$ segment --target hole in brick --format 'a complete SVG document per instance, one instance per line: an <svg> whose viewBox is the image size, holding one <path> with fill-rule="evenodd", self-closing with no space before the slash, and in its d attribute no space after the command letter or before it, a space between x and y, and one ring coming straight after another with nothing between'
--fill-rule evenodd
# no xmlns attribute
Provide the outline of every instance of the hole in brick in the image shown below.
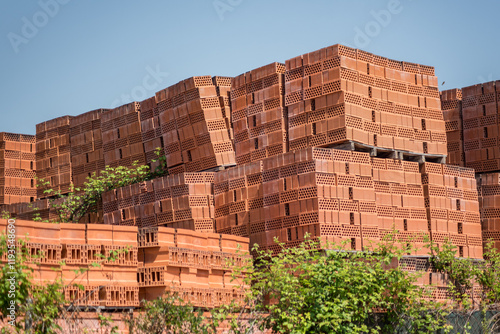
<svg viewBox="0 0 500 334"><path fill-rule="evenodd" d="M460 211L461 209L461 204L460 199L457 199L456 202L457 211Z"/></svg>
<svg viewBox="0 0 500 334"><path fill-rule="evenodd" d="M291 230L289 227L287 230L287 241L291 241L292 239Z"/></svg>
<svg viewBox="0 0 500 334"><path fill-rule="evenodd" d="M308 76L308 87L309 89L312 85L312 80L311 76Z"/></svg>
<svg viewBox="0 0 500 334"><path fill-rule="evenodd" d="M235 190L233 190L233 199L235 203L237 200L237 191Z"/></svg>
<svg viewBox="0 0 500 334"><path fill-rule="evenodd" d="M164 142L163 137L160 137L160 140L161 148L165 147L164 146Z"/></svg>
<svg viewBox="0 0 500 334"><path fill-rule="evenodd" d="M350 224L353 225L354 225L355 221L354 213L352 211L350 214Z"/></svg>
<svg viewBox="0 0 500 334"><path fill-rule="evenodd" d="M370 65L371 64L367 63L367 73L369 76L370 72Z"/></svg>
<svg viewBox="0 0 500 334"><path fill-rule="evenodd" d="M410 251L411 247L411 244L410 243L406 243L406 249L408 250L407 255L411 255Z"/></svg>
<svg viewBox="0 0 500 334"><path fill-rule="evenodd" d="M258 139L259 138L255 138L254 141L254 148L257 149L259 148Z"/></svg>
<svg viewBox="0 0 500 334"><path fill-rule="evenodd" d="M369 98L372 98L372 87L368 87L368 92Z"/></svg>
<svg viewBox="0 0 500 334"><path fill-rule="evenodd" d="M407 219L404 219L403 221L403 225L404 231L407 231L408 230L408 226Z"/></svg>
<svg viewBox="0 0 500 334"><path fill-rule="evenodd" d="M427 120L423 119L421 121L422 130L426 130L426 121Z"/></svg>
<svg viewBox="0 0 500 334"><path fill-rule="evenodd" d="M485 126L483 130L484 136L484 138L488 138L488 128L486 127Z"/></svg>
<svg viewBox="0 0 500 334"><path fill-rule="evenodd" d="M298 241L299 237L298 227L295 227L296 238Z"/></svg>
<svg viewBox="0 0 500 334"><path fill-rule="evenodd" d="M253 115L252 120L253 127L256 127L257 125L256 115Z"/></svg>
<svg viewBox="0 0 500 334"><path fill-rule="evenodd" d="M351 187L348 188L349 195L349 199L352 200L353 200L353 188Z"/></svg>
<svg viewBox="0 0 500 334"><path fill-rule="evenodd" d="M420 98L419 96L417 100L418 102L418 106L420 109Z"/></svg>
<svg viewBox="0 0 500 334"><path fill-rule="evenodd" d="M356 240L355 238L351 238L351 249L354 250L356 249Z"/></svg>
<svg viewBox="0 0 500 334"><path fill-rule="evenodd" d="M484 105L482 106L483 112L483 116L486 116L486 106Z"/></svg>
<svg viewBox="0 0 500 334"><path fill-rule="evenodd" d="M484 95L484 86L481 87L482 95Z"/></svg>
<svg viewBox="0 0 500 334"><path fill-rule="evenodd" d="M463 246L459 246L458 249L459 247L459 257L464 257L464 250Z"/></svg>
<svg viewBox="0 0 500 334"><path fill-rule="evenodd" d="M119 158L122 159L123 157L122 153L122 149L119 149Z"/></svg>
<svg viewBox="0 0 500 334"><path fill-rule="evenodd" d="M424 107L427 108L427 101L425 96L424 99Z"/></svg>
<svg viewBox="0 0 500 334"><path fill-rule="evenodd" d="M285 203L285 216L290 216L290 210L289 203Z"/></svg>
<svg viewBox="0 0 500 334"><path fill-rule="evenodd" d="M312 134L315 135L316 135L316 123L313 123L312 126Z"/></svg>
<svg viewBox="0 0 500 334"><path fill-rule="evenodd" d="M238 216L236 213L235 218L235 224L237 227L239 223L238 219Z"/></svg>
<svg viewBox="0 0 500 334"><path fill-rule="evenodd" d="M374 146L377 146L377 135L375 134L373 135L374 141ZM373 173L373 170L372 171Z"/></svg>
<svg viewBox="0 0 500 334"><path fill-rule="evenodd" d="M489 151L490 150L486 149L486 160L489 160Z"/></svg>
<svg viewBox="0 0 500 334"><path fill-rule="evenodd" d="M253 92L251 95L251 98L252 104L255 104L255 96Z"/></svg>
<svg viewBox="0 0 500 334"><path fill-rule="evenodd" d="M312 99L311 102L311 111L315 111L315 99Z"/></svg>
<svg viewBox="0 0 500 334"><path fill-rule="evenodd" d="M454 177L454 184L455 188L458 188L458 177Z"/></svg>
<svg viewBox="0 0 500 334"><path fill-rule="evenodd" d="M349 163L345 163L345 174L349 174Z"/></svg>
<svg viewBox="0 0 500 334"><path fill-rule="evenodd" d="M124 221L126 218L125 214L125 210L122 209L121 212L121 216Z"/></svg>
<svg viewBox="0 0 500 334"><path fill-rule="evenodd" d="M372 110L372 122L376 122L376 114L375 110Z"/></svg>
<svg viewBox="0 0 500 334"><path fill-rule="evenodd" d="M118 127L117 132L117 138L120 139L120 130Z"/></svg>
<svg viewBox="0 0 500 334"><path fill-rule="evenodd" d="M424 153L428 153L428 146L427 142L423 142L423 149Z"/></svg>
<svg viewBox="0 0 500 334"><path fill-rule="evenodd" d="M189 161L191 162L192 160L192 156L191 151L188 150L187 152L188 160Z"/></svg>
<svg viewBox="0 0 500 334"><path fill-rule="evenodd" d="M457 224L458 228L458 234L463 234L463 223L460 222Z"/></svg>
<svg viewBox="0 0 500 334"><path fill-rule="evenodd" d="M287 191L287 182L286 178L284 179L283 180L284 191Z"/></svg>
<svg viewBox="0 0 500 334"><path fill-rule="evenodd" d="M417 79L417 74L415 74L415 84L416 86L418 82Z"/></svg>
<svg viewBox="0 0 500 334"><path fill-rule="evenodd" d="M33 169L33 161L31 161L30 164L30 169L34 170Z"/></svg>

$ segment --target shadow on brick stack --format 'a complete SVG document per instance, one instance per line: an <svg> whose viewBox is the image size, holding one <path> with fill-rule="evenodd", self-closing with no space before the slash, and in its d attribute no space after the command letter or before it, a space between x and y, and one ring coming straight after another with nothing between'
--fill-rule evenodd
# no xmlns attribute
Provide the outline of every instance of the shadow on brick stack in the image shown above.
<svg viewBox="0 0 500 334"><path fill-rule="evenodd" d="M448 153L447 160L447 164L461 166L465 166L465 155L463 147L463 131L462 108L462 93L461 89L452 89L444 91L440 92L441 100L441 106L444 118L447 138L447 147Z"/></svg>
<svg viewBox="0 0 500 334"><path fill-rule="evenodd" d="M498 250L500 250L500 173L483 173L477 175L481 209L481 217L483 236L483 240L485 244L491 239L494 243L494 247Z"/></svg>
<svg viewBox="0 0 500 334"><path fill-rule="evenodd" d="M188 173L176 174L116 189L103 194L104 220L105 224L124 225L132 225L141 227L156 226L157 225L201 231L214 232L214 207L213 192L214 172L201 172L199 173Z"/></svg>
<svg viewBox="0 0 500 334"><path fill-rule="evenodd" d="M0 135L0 208L5 205L17 203L32 202L36 199L35 172L35 137L31 135L15 134L2 132Z"/></svg>
<svg viewBox="0 0 500 334"><path fill-rule="evenodd" d="M158 104L159 120L161 128L167 163L170 174L205 171L222 166L231 166L235 164L235 160L231 129L229 118L230 109L228 95L230 88L230 78L222 77L199 76L187 79L156 93L156 100Z"/></svg>
<svg viewBox="0 0 500 334"><path fill-rule="evenodd" d="M416 154L442 163L446 154L446 135L434 68L429 66L397 61L340 45L336 45L296 57L286 61L285 88L285 104L288 108L290 151L305 147L338 145L343 144L347 149L388 151L410 157Z"/></svg>
<svg viewBox="0 0 500 334"><path fill-rule="evenodd" d="M39 187L37 190L37 198L41 199L52 196L56 192L63 194L69 193L72 182L70 140L70 121L73 116L63 116L36 125L36 176L40 179L42 179L50 183L47 187ZM45 190L52 190L52 193L44 193Z"/></svg>
<svg viewBox="0 0 500 334"><path fill-rule="evenodd" d="M101 114L101 127L103 144L104 160L106 166L116 167L119 166L131 167L135 161L140 165L145 165L145 159L144 149L142 141L140 115L140 104L137 102L133 102L108 111Z"/></svg>
<svg viewBox="0 0 500 334"><path fill-rule="evenodd" d="M487 172L500 170L500 162L498 116L498 105L500 101L500 82L490 82L462 88L462 108L464 136L464 146L466 166L475 169L476 172Z"/></svg>
<svg viewBox="0 0 500 334"><path fill-rule="evenodd" d="M162 227L147 227L139 230L139 260L138 277L141 299L154 300L168 291L176 292L185 301L189 302L196 307L210 308L229 304L231 301L244 302L245 287L241 279L232 280L233 266L240 266L248 263L251 259L248 253L248 239L235 236L196 232L182 229L174 229Z"/></svg>
<svg viewBox="0 0 500 334"><path fill-rule="evenodd" d="M238 164L261 160L267 157L287 152L287 143L286 139L287 127L287 113L284 104L284 81L285 65L280 63L273 63L245 73L233 78L231 92L232 115L231 119L234 132L236 159Z"/></svg>

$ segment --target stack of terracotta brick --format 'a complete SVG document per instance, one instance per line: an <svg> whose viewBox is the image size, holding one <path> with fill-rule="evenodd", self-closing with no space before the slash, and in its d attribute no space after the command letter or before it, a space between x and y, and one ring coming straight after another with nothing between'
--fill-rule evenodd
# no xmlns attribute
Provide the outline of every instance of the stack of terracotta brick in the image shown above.
<svg viewBox="0 0 500 334"><path fill-rule="evenodd" d="M484 243L486 244L490 239L494 241L494 246L500 250L500 173L485 173L477 175L479 196L479 201L481 208L481 219Z"/></svg>
<svg viewBox="0 0 500 334"><path fill-rule="evenodd" d="M457 255L463 257L482 258L482 243L478 196L474 171L475 170L456 166L430 163L426 163L422 165L422 178L431 238L435 243L440 244L449 239L454 245L458 246Z"/></svg>
<svg viewBox="0 0 500 334"><path fill-rule="evenodd" d="M87 306L126 307L139 307L139 288L137 280L137 228L133 227L90 224L54 224L17 220L15 232L17 240L25 240L30 263L34 270L34 284L52 283L61 278L65 288L65 298L77 305ZM0 224L5 234L6 220L1 220ZM1 262L5 263L7 259L3 258Z"/></svg>
<svg viewBox="0 0 500 334"><path fill-rule="evenodd" d="M336 45L296 57L286 61L285 86L285 105L288 106L290 151L305 147L334 145L348 142L350 150L358 147L400 151L404 154L428 155L437 159L446 155L446 137L443 116L441 112L437 82L433 67L405 62L396 61L340 45Z"/></svg>
<svg viewBox="0 0 500 334"><path fill-rule="evenodd" d="M217 233L223 233L246 237L254 233L250 229L262 223L264 215L263 202L262 162L255 162L237 166L228 170L220 171L215 174L214 192L215 206L215 225Z"/></svg>
<svg viewBox="0 0 500 334"><path fill-rule="evenodd" d="M105 168L100 118L102 113L109 111L104 109L98 109L73 117L70 121L70 137L73 183L75 187L82 188L88 177L94 174L100 175L100 171Z"/></svg>
<svg viewBox="0 0 500 334"><path fill-rule="evenodd" d="M214 231L214 205L213 194L214 172L201 172L199 173L188 173L176 174L113 190L103 194L104 220L105 224L124 225L132 225L142 227L155 226L159 225L177 228L183 228L198 231Z"/></svg>
<svg viewBox="0 0 500 334"><path fill-rule="evenodd" d="M42 179L49 183L47 186L37 188L37 198L44 198L52 196L56 191L64 195L70 191L72 182L71 163L70 130L70 121L73 116L63 116L36 125L36 176L40 179ZM53 190L49 193L44 193L45 190Z"/></svg>
<svg viewBox="0 0 500 334"><path fill-rule="evenodd" d="M182 229L174 229L163 227L149 227L139 230L139 260L138 277L141 299L152 300L161 296L167 291L177 292L184 301L191 302L194 306L208 308L227 305L232 301L244 302L244 283L241 277L232 278L233 267L247 264L251 259L248 253L248 239L235 236L196 232Z"/></svg>
<svg viewBox="0 0 500 334"><path fill-rule="evenodd" d="M230 78L220 77L201 76L187 79L156 93L156 100L158 104L159 117L165 150L167 165L171 174L186 172L196 172L203 171L220 166L235 165L235 160L230 121L230 108L228 94L230 90Z"/></svg>
<svg viewBox="0 0 500 334"><path fill-rule="evenodd" d="M237 76L232 80L231 93L232 116L231 118L234 135L236 158L238 164L261 160L266 157L277 155L287 151L287 113L284 104L284 81L285 65L280 63L273 63Z"/></svg>
<svg viewBox="0 0 500 334"><path fill-rule="evenodd" d="M151 170L155 170L158 165L159 167L159 161L153 162L153 160L158 160L159 156L155 153L157 148L160 148L160 153L163 153L164 149L163 136L162 138L161 126L159 122L159 113L155 95L154 96L141 102L140 101L141 115L141 128L142 140L144 147L146 163L147 163Z"/></svg>
<svg viewBox="0 0 500 334"><path fill-rule="evenodd" d="M54 209L51 206L51 200L47 199L41 199L31 202L16 203L4 206L4 211L9 212L11 217L24 220L30 220L37 219L53 221L53 220L57 220L58 216ZM57 203L58 199L53 203Z"/></svg>
<svg viewBox="0 0 500 334"><path fill-rule="evenodd" d="M499 140L498 117L500 97L500 81L480 84L462 88L462 106L465 158L466 166L474 169L478 172L487 172L500 170L500 157Z"/></svg>
<svg viewBox="0 0 500 334"><path fill-rule="evenodd" d="M35 173L35 137L30 135L6 133L2 132L0 135L0 206L8 204L27 202L32 202L36 198Z"/></svg>
<svg viewBox="0 0 500 334"><path fill-rule="evenodd" d="M440 92L441 100L441 106L443 113L447 138L447 151L448 149L447 164L465 166L465 156L463 146L462 100L462 89L452 89Z"/></svg>
<svg viewBox="0 0 500 334"><path fill-rule="evenodd" d="M113 167L121 166L130 167L135 161L140 165L145 165L145 158L144 149L142 141L140 115L140 105L137 101L121 106L101 114L101 126L103 146L104 158L105 165Z"/></svg>
<svg viewBox="0 0 500 334"><path fill-rule="evenodd" d="M392 159L370 157L368 153L322 148L307 148L267 158L262 161L238 166L232 169L217 173L214 187L216 224L216 231L250 237L251 244L257 243L262 247L278 250L274 237L290 246L298 245L307 233L314 237L337 243L347 239L350 249L360 249L370 246L395 229L397 241L402 244L412 243L419 248L414 255L427 255L429 250L423 247L427 239L442 244L446 238L458 247L457 255L478 258L482 257L478 204L473 170L441 164L425 163L420 171L419 163Z"/></svg>

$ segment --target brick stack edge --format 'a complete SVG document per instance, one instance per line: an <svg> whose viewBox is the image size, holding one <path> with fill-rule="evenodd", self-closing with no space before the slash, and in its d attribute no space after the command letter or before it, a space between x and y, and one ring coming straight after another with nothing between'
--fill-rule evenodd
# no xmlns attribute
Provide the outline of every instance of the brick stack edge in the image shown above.
<svg viewBox="0 0 500 334"><path fill-rule="evenodd" d="M244 283L240 280L232 280L231 274L234 267L226 260L230 260L236 265L242 265L250 260L248 252L248 239L234 236L159 227L140 229L136 227L96 224L55 224L16 220L16 239L27 240L26 246L29 255L44 254L39 260L30 259L33 270L35 284L42 284L60 279L66 287L64 291L67 301L79 306L137 307L141 299L152 300L166 291L176 291L196 306L208 307L226 304L232 300L243 302ZM0 228L5 234L8 220L0 220ZM113 251L119 255L110 260ZM0 262L6 264L7 260L6 255ZM75 273L80 269L86 269L81 273ZM65 261L59 269L60 261Z"/></svg>
<svg viewBox="0 0 500 334"><path fill-rule="evenodd" d="M423 234L439 244L448 238L458 247L457 256L481 258L483 238L492 238L500 248L500 229L497 199L500 165L498 117L500 98L500 82L493 82L439 92L433 67L397 61L340 45L335 45L287 60L284 64L274 62L234 77L204 76L191 77L156 93L153 97L109 110L99 109L76 116L64 116L36 125L36 150L32 136L3 134L4 141L0 141L0 197L0 207L19 219L56 219L47 194L34 192L34 174L50 182L51 189L67 194L72 184L80 188L88 176L108 166L131 166L134 161L157 168L155 149L165 153L169 176L128 186L105 193L97 214L88 215L80 222L104 229L143 229L138 238L154 238L165 246L139 246L144 258L141 272L146 277L172 277L170 271L162 272L164 265L179 273L177 283L196 279L213 284L214 289L226 288L225 268L206 269L201 251L221 252L209 237L214 231L258 243L264 248L275 249L274 236L289 246L300 244L306 233L334 242L348 240L348 248L359 250L379 240L394 227L398 230L397 241L402 244L412 242L422 248L413 255L424 257ZM190 230L208 238L204 247L193 247L182 264L170 262L178 255L171 247L184 248L170 243L170 227L175 234ZM163 288L143 281L142 295L153 295ZM203 300L227 297L209 295L201 290L196 293ZM155 251L167 262L161 264L149 260ZM102 291L104 298L121 295L118 290ZM101 249L114 246L111 239L100 244ZM100 284L96 275L88 274L89 282ZM116 266L116 272L127 272L126 266ZM206 289L191 284L190 289Z"/></svg>

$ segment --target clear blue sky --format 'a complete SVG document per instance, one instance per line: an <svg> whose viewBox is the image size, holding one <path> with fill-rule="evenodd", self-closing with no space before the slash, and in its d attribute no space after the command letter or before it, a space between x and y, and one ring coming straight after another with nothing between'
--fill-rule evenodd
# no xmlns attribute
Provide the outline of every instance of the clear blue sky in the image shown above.
<svg viewBox="0 0 500 334"><path fill-rule="evenodd" d="M1 110L0 131L34 133L36 123L67 114L76 115L93 109L110 107L151 96L159 90L193 75L218 75L233 76L274 61L281 61L333 44L342 43L390 58L435 66L442 89L461 87L485 81L500 79L500 29L498 23L499 1L461 1L402 0L364 1L232 0L182 1L154 0L142 1L120 0L1 0L0 7L0 89Z"/></svg>

